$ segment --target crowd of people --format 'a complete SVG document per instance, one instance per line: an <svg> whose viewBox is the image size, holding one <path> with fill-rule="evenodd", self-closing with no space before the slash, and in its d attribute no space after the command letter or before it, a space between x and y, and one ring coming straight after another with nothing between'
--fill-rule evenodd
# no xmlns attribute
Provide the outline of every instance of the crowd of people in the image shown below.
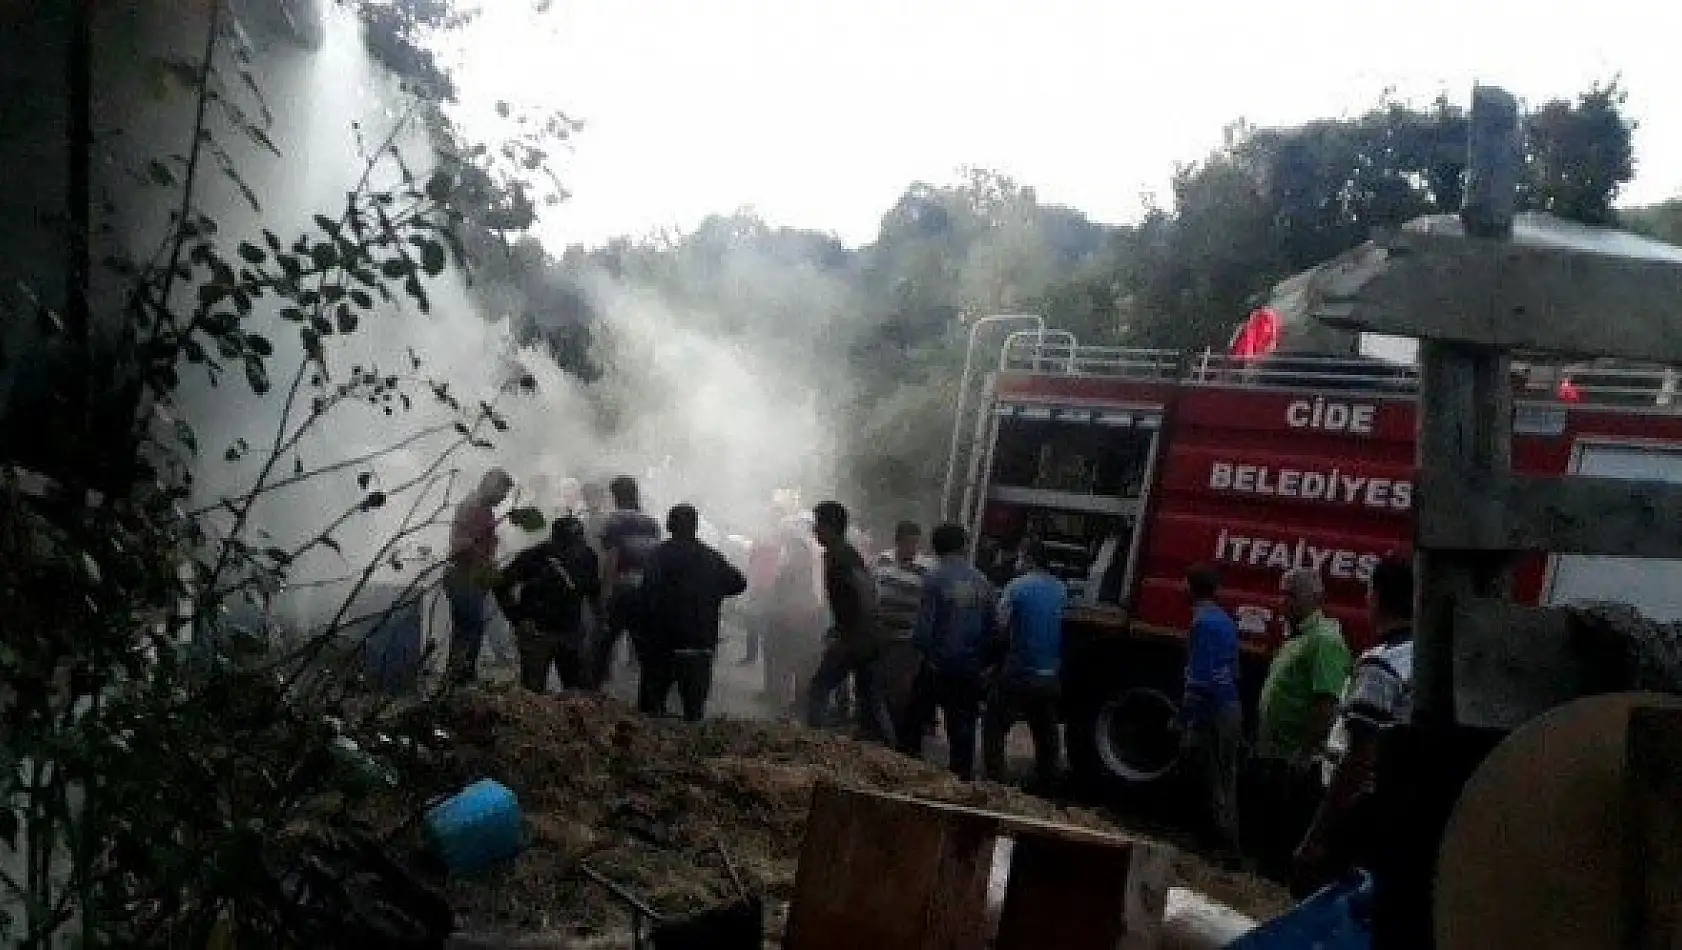
<svg viewBox="0 0 1682 950"><path fill-rule="evenodd" d="M1323 611L1324 583L1316 570L1291 570L1279 582L1288 634L1272 658L1257 703L1254 743L1246 757L1239 685L1239 634L1235 622L1218 604L1220 578L1214 569L1202 564L1187 571L1187 593L1193 604L1184 692L1177 721L1187 768L1198 787L1206 846L1235 864L1246 851L1271 878L1288 881L1300 897L1356 868L1372 869L1380 861L1382 822L1375 820L1379 791L1376 766L1380 738L1391 725L1407 721L1411 714L1413 571L1407 559L1387 556L1376 564L1368 585L1368 612L1379 643L1356 658L1351 655L1338 622Z"/></svg>
<svg viewBox="0 0 1682 950"><path fill-rule="evenodd" d="M508 498L513 479L494 469L456 512L446 584L453 626L448 671L457 682L473 678L493 599L513 627L523 687L544 692L553 674L565 688L603 690L622 640L630 644L641 712L663 716L675 690L684 719L703 718L714 679L725 605L733 600L747 639L743 664L762 664L764 696L773 709L821 728L851 721L859 736L919 757L929 736L945 731L950 769L965 781L975 778L978 730L985 776L1006 779L1006 736L1025 719L1033 742L1035 786L1054 787L1062 758L1059 704L1067 588L1048 568L1045 549L1030 538L1002 577L990 578L974 565L965 528L943 523L925 535L914 521L897 524L892 550L867 559L845 506L826 500L803 512L789 496L779 499L759 533L729 557L702 537L703 520L691 504L674 505L662 524L643 511L637 481L622 475L600 489L568 482L548 539L498 567L495 508ZM1252 744L1245 746L1238 627L1219 603L1221 578L1212 566L1188 569L1184 587L1192 610L1182 702L1176 720L1185 770L1198 792L1209 848L1237 863L1246 852L1268 873L1307 890L1371 858L1377 737L1410 714L1413 578L1408 561L1386 557L1371 574L1368 609L1381 643L1354 659L1336 620L1325 614L1323 577L1315 570L1289 570L1280 585L1288 631L1261 684Z"/></svg>
<svg viewBox="0 0 1682 950"><path fill-rule="evenodd" d="M684 718L703 718L713 680L726 602L736 598L747 646L743 664L762 663L764 697L775 711L796 715L815 728L853 721L859 737L918 755L927 736L945 726L953 772L973 779L976 732L980 727L987 775L1003 778L1005 737L1016 721L1027 719L1036 747L1036 781L1050 785L1061 757L1056 708L1066 590L1046 569L1038 547L1024 548L1020 574L1001 590L969 563L967 531L958 525L939 525L927 537L933 553L923 551L923 528L907 520L896 525L892 549L870 559L859 548L869 543L840 502L823 501L802 513L790 495L780 496L762 529L733 559L700 538L700 513L687 503L673 506L662 525L643 510L636 480L624 475L607 483L605 494L591 486L565 481L548 539L499 564L496 508L508 500L514 480L500 468L489 472L456 512L445 584L452 624L447 674L457 684L474 679L494 601L513 630L522 686L546 691L552 675L566 689L601 690L609 683L621 643L628 640L638 677L637 701L643 713L663 715L675 689Z"/></svg>

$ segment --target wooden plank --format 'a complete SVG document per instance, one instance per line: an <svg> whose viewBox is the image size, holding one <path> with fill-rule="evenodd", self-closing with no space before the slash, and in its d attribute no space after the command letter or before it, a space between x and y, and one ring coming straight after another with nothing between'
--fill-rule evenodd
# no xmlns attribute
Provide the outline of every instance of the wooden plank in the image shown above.
<svg viewBox="0 0 1682 950"><path fill-rule="evenodd" d="M1457 471L1482 471L1497 479L1511 471L1512 390L1509 382L1510 360L1506 355L1460 344L1424 341L1420 348L1419 437L1415 446L1419 469L1440 464ZM1415 719L1424 726L1452 723L1456 714L1455 605L1479 597L1503 597L1510 586L1509 559L1498 554L1432 549L1416 539Z"/></svg>
<svg viewBox="0 0 1682 950"><path fill-rule="evenodd" d="M1470 111L1467 176L1460 218L1468 234L1485 237L1504 237L1511 232L1517 201L1517 188L1524 171L1523 143L1518 103L1514 96L1501 88L1478 84L1473 87Z"/></svg>
<svg viewBox="0 0 1682 950"><path fill-rule="evenodd" d="M1127 881L1131 866L1131 850L1026 834L1015 839L1009 879L994 946L995 950L1032 950L1054 947L1064 950L1114 950L1128 933L1126 914Z"/></svg>
<svg viewBox="0 0 1682 950"><path fill-rule="evenodd" d="M1425 467L1420 473L1416 493L1416 543L1427 548L1479 551L1548 551L1557 553L1662 558L1682 558L1682 484L1663 481L1583 477L1497 476L1487 472L1461 471L1440 464Z"/></svg>
<svg viewBox="0 0 1682 950"><path fill-rule="evenodd" d="M963 816L948 816L941 848L941 859L937 869L927 913L923 946L933 950L972 950L986 946L989 937L986 911L991 870L998 836L992 823Z"/></svg>
<svg viewBox="0 0 1682 950"><path fill-rule="evenodd" d="M1682 945L1682 709L1638 706L1631 710L1627 738L1625 787L1624 892L1625 947L1631 950L1673 950Z"/></svg>
<svg viewBox="0 0 1682 950"><path fill-rule="evenodd" d="M815 786L784 942L788 950L843 950L864 946L879 950L915 950L922 948L942 856L945 823L913 803L857 794L832 786ZM983 916L985 906L975 908L975 915ZM981 943L964 950L981 950Z"/></svg>
<svg viewBox="0 0 1682 950"><path fill-rule="evenodd" d="M1480 728L1513 729L1548 710L1582 696L1586 685L1582 670L1571 644L1571 620L1564 608L1537 608L1500 600L1475 598L1454 605L1454 650L1455 718L1460 724Z"/></svg>
<svg viewBox="0 0 1682 950"><path fill-rule="evenodd" d="M1135 840L1125 836L1044 820L975 808L949 803L923 800L905 794L861 789L845 789L845 794L913 805L928 812L966 816L991 822L1001 835L1008 836L1031 834L1060 838L1071 841L1125 848L1133 845Z"/></svg>
<svg viewBox="0 0 1682 950"><path fill-rule="evenodd" d="M1399 232L1386 239L1389 258L1382 272L1356 291L1352 299L1327 299L1320 319L1336 328L1481 345L1504 350L1524 350L1582 356L1602 356L1663 363L1682 363L1682 264L1447 234Z"/></svg>

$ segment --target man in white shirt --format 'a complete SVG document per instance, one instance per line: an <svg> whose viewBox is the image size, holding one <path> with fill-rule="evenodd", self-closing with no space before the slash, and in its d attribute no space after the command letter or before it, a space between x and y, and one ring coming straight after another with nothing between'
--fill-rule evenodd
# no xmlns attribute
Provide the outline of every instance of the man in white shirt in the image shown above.
<svg viewBox="0 0 1682 950"><path fill-rule="evenodd" d="M1327 790L1313 822L1296 853L1299 873L1309 880L1327 882L1353 867L1371 868L1379 819L1373 812L1379 744L1384 731L1411 720L1413 691L1413 608L1414 582L1411 563L1399 557L1387 557L1375 567L1369 585L1369 610L1379 643L1363 653L1352 669L1329 746L1331 758Z"/></svg>

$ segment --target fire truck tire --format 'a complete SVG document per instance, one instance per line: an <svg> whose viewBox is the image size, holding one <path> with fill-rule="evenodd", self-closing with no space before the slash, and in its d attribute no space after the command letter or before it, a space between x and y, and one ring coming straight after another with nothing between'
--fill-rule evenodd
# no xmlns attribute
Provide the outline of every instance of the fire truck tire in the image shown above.
<svg viewBox="0 0 1682 950"><path fill-rule="evenodd" d="M1097 768L1099 780L1109 785L1136 789L1156 782L1172 774L1178 761L1179 743L1169 726L1178 710L1172 699L1162 691L1147 687L1132 687L1119 690L1108 697L1093 710L1089 726L1079 730L1090 744L1093 763Z"/></svg>

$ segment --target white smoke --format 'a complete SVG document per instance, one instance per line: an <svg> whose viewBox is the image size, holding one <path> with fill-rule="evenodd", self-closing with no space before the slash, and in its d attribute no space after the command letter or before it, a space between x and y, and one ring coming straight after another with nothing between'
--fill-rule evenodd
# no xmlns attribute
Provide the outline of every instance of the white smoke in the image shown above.
<svg viewBox="0 0 1682 950"><path fill-rule="evenodd" d="M764 514L776 488L799 484L814 492L832 490L832 433L822 408L837 383L792 367L787 350L764 345L750 333L724 334L702 330L719 322L674 312L655 294L604 282L592 291L615 344L601 355L608 375L587 389L543 352L514 345L507 315L481 313L454 270L427 284L431 313L407 304L367 315L354 335L327 337L328 386L358 367L392 373L407 370L411 351L465 403L494 399L511 424L489 452L470 450L452 462L463 470L454 492L457 499L492 465L504 466L525 486L572 477L642 476L649 509L688 500L718 525L743 527ZM329 4L325 45L314 54L281 47L262 52L253 69L275 119L270 134L282 155L278 158L216 126L264 209L253 214L233 182L211 167L200 171L198 207L217 221L224 254L268 228L288 244L319 213L335 219L367 166L367 154L399 123L409 101L367 56L353 14ZM216 387L189 365L179 397L180 414L196 429L201 456L193 504L210 505L251 486L277 430L290 372L302 355L295 328L260 305L252 320L274 342L271 394L253 396L236 364ZM416 443L369 466L347 469L270 494L253 512L251 543L288 548L307 541L362 496L359 474L371 472L370 490L389 491L423 472L455 436L445 433ZM310 468L371 454L447 417L428 399L415 398L411 413L376 405L348 406L331 414L298 445L298 461ZM119 152L140 168L152 155L184 152L192 130L191 93L137 98L123 84L135 78L116 69L106 77L104 112L123 116L128 133ZM356 572L399 527L411 496L393 496L383 508L355 517L334 535L338 550L320 547L294 566L294 580L320 580ZM135 24L107 11L104 43L132 46L137 63L159 53L196 61L204 34L202 21L172 4L148 4ZM122 221L131 254L150 256L179 191L151 191ZM411 169L424 180L432 151L421 126L410 122L395 140ZM398 183L397 163L384 161L369 180L377 191ZM536 381L535 392L508 395L505 383L523 374ZM605 438L598 424L605 404L621 425ZM224 448L242 441L251 448L238 462L223 461ZM408 543L442 549L443 532L435 530ZM236 74L225 48L218 53L229 83ZM294 459L288 455L270 478L290 476ZM309 406L308 386L294 419Z"/></svg>

